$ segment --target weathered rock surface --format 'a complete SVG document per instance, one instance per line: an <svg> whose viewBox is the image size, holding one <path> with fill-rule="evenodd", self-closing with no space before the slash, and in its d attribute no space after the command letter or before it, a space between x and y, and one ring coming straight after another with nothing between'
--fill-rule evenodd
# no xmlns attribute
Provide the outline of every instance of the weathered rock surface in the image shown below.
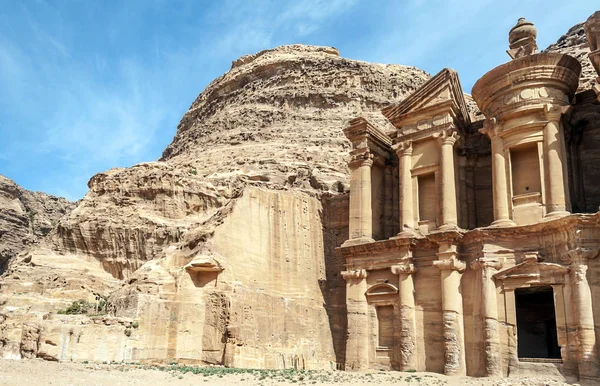
<svg viewBox="0 0 600 386"><path fill-rule="evenodd" d="M210 84L192 105L181 121L174 139L164 152L162 159L177 163L187 160L201 176L222 177L241 175L251 180L267 182L283 187L293 187L336 192L343 191L348 179L346 160L349 145L340 129L345 121L354 116L364 114L377 123L387 125L378 110L400 100L429 77L420 70L408 66L374 64L341 58L335 48L295 45L281 47L242 57L234 62L230 71Z"/></svg>
<svg viewBox="0 0 600 386"><path fill-rule="evenodd" d="M555 44L549 46L542 52L556 52L570 55L578 60L582 64L582 69L578 91L586 90L591 88L597 76L591 62L588 57L590 50L584 30L584 23L582 22L570 28L568 32L560 37Z"/></svg>
<svg viewBox="0 0 600 386"><path fill-rule="evenodd" d="M37 242L51 231L56 225L59 219L72 210L76 204L65 199L40 192L33 192L25 190L9 179L0 174L0 274L8 261L19 253Z"/></svg>

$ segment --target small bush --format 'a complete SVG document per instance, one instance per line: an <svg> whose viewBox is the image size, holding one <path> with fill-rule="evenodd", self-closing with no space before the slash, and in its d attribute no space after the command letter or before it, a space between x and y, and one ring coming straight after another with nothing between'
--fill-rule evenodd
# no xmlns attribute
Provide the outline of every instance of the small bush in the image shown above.
<svg viewBox="0 0 600 386"><path fill-rule="evenodd" d="M85 300L81 299L72 302L70 306L64 309L57 311L58 314L69 315L86 314L91 316L96 315L102 315L106 313L106 299L103 297L96 297L100 301L97 303L91 303Z"/></svg>
<svg viewBox="0 0 600 386"><path fill-rule="evenodd" d="M86 301L81 299L76 301L75 302L74 300L70 306L63 310L60 310L56 313L61 314L71 315L80 314L87 314L90 308L94 309L94 305L93 305Z"/></svg>

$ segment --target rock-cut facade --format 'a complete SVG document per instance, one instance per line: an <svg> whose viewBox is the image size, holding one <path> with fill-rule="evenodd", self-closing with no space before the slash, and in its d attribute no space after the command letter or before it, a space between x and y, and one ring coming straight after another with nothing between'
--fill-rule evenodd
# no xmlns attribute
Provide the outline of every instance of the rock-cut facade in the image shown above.
<svg viewBox="0 0 600 386"><path fill-rule="evenodd" d="M450 375L503 376L541 373L592 382L600 377L600 167L600 84L594 73L600 72L600 12L548 49L537 53L536 29L522 18L509 33L509 61L489 71L473 86L472 96L464 93L457 72L447 68L432 77L413 67L375 64L341 58L335 48L290 45L236 59L230 71L207 86L182 118L177 133L160 160L96 174L88 183L90 190L38 245L11 253L0 277L0 357L8 359L42 358L47 360L206 364L245 368L431 371Z"/></svg>
<svg viewBox="0 0 600 386"><path fill-rule="evenodd" d="M457 73L444 68L406 99L381 111L396 130L386 133L363 117L354 118L343 131L352 144L350 156L349 238L336 251L345 258L347 322L345 369L387 369L433 371L451 375L498 376L551 372L572 379L592 382L600 379L599 341L600 335L600 237L595 160L598 153L597 132L600 128L598 81L589 88L578 91L582 64L568 54L553 52L537 53L536 30L533 24L521 18L509 33L511 61L489 71L474 84L472 95L482 115L469 114ZM599 70L600 12L596 13L584 25L590 47L589 61Z"/></svg>

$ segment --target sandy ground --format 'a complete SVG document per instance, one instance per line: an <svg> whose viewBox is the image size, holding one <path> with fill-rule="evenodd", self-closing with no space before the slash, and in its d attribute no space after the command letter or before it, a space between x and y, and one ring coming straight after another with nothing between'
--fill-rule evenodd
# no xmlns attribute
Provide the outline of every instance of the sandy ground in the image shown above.
<svg viewBox="0 0 600 386"><path fill-rule="evenodd" d="M437 385L460 386L464 385L509 386L556 386L569 384L550 378L491 379L464 377L448 377L433 373L381 372L364 373L313 371L279 371L241 370L217 368L195 369L176 365L160 367L152 367L140 365L68 363L60 363L37 360L24 360L20 361L0 360L0 385L156 385L319 385ZM190 373L185 370L196 370L198 374Z"/></svg>

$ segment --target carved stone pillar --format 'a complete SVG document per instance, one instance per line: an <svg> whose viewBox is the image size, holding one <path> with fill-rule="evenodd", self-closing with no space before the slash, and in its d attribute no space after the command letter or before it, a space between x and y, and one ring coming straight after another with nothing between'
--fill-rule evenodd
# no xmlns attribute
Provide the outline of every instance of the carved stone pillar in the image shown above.
<svg viewBox="0 0 600 386"><path fill-rule="evenodd" d="M392 273L399 276L400 339L400 371L417 370L416 343L415 301L414 296L414 289L413 274L417 271L414 266L412 257L410 256L402 260L401 264L391 266Z"/></svg>
<svg viewBox="0 0 600 386"><path fill-rule="evenodd" d="M502 376L502 360L500 350L500 337L498 317L498 311L496 287L494 279L494 275L501 269L504 263L504 258L481 258L471 263L471 268L475 270L481 270L481 280L482 286L481 290L482 296L482 307L484 322L484 340L485 368L487 376Z"/></svg>
<svg viewBox="0 0 600 386"><path fill-rule="evenodd" d="M442 225L438 228L441 230L453 230L458 228L457 209L455 179L454 154L454 146L458 138L458 133L453 129L451 130L444 130L437 135L441 141L441 158L442 180Z"/></svg>
<svg viewBox="0 0 600 386"><path fill-rule="evenodd" d="M371 168L373 164L372 155L367 153L365 158L356 160L349 163L351 171L350 191L349 226L349 239L344 244L344 246L373 242L372 233L372 223L371 180Z"/></svg>
<svg viewBox="0 0 600 386"><path fill-rule="evenodd" d="M480 131L489 136L491 141L492 162L493 194L494 220L491 225L498 227L516 225L511 219L509 209L506 163L503 140L499 135L500 128L495 118L491 118L485 121L484 127Z"/></svg>
<svg viewBox="0 0 600 386"><path fill-rule="evenodd" d="M566 159L566 155L563 151L564 136L560 127L560 120L564 110L563 106L557 107L553 107L545 105L544 110L545 116L548 121L544 128L545 168L548 179L546 204L547 208L547 212L546 216L557 216L568 215L566 196L565 174L564 174Z"/></svg>
<svg viewBox="0 0 600 386"><path fill-rule="evenodd" d="M412 142L408 141L397 144L394 148L400 161L399 163L400 185L400 232L397 236L403 236L412 235L414 231L414 218L413 207L414 203L413 198L412 175L411 171L412 165Z"/></svg>
<svg viewBox="0 0 600 386"><path fill-rule="evenodd" d="M367 281L366 283L367 272L365 269L358 270L342 271L342 276L346 281L346 297L348 321L347 329L346 360L345 366L346 370L365 370L369 368L369 359L370 349L369 334L368 305L365 294L367 290Z"/></svg>
<svg viewBox="0 0 600 386"><path fill-rule="evenodd" d="M461 276L466 267L464 262L460 261L457 257L456 246L451 244L441 244L439 253L437 253L439 260L433 262L433 265L441 270L442 293L443 331L444 336L445 354L444 374L449 375L465 375L466 371L463 316L462 297L460 290L460 286Z"/></svg>
<svg viewBox="0 0 600 386"><path fill-rule="evenodd" d="M589 284L586 276L588 265L588 260L596 257L600 253L598 249L577 248L567 252L571 260L571 265L570 277L572 289L572 299L577 321L578 353L579 375L580 379L593 380L597 381L600 377L600 367L596 344L596 339L594 327L594 318L592 304L592 296Z"/></svg>

